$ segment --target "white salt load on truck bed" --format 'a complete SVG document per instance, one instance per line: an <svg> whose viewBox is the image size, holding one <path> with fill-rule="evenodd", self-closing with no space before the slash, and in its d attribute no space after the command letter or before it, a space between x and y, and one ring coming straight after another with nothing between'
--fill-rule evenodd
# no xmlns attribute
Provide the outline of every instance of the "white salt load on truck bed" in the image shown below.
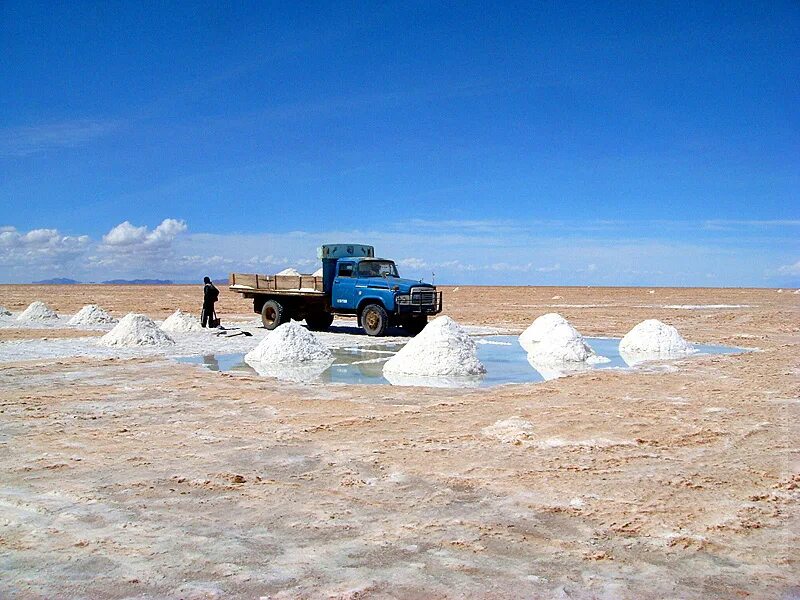
<svg viewBox="0 0 800 600"><path fill-rule="evenodd" d="M101 338L98 343L105 346L137 347L150 346L170 346L175 343L166 333L161 330L153 320L143 314L129 313L110 331Z"/></svg>
<svg viewBox="0 0 800 600"><path fill-rule="evenodd" d="M548 313L537 318L519 337L519 343L528 353L530 362L548 365L567 363L595 363L608 361L603 357L598 357L594 351L585 341L580 333L565 319L557 313Z"/></svg>
<svg viewBox="0 0 800 600"><path fill-rule="evenodd" d="M441 316L430 322L417 336L412 339L394 356L387 361L383 369L383 374L391 383L404 385L427 384L416 381L404 382L402 375L425 378L460 377L475 377L486 373L485 367L477 357L477 345L464 328L447 316Z"/></svg>
<svg viewBox="0 0 800 600"><path fill-rule="evenodd" d="M68 325L72 326L110 324L118 321L99 306L94 304L90 304L83 307L68 321Z"/></svg>
<svg viewBox="0 0 800 600"><path fill-rule="evenodd" d="M38 301L34 301L17 317L17 321L42 321L58 319L57 313L48 307L44 302Z"/></svg>
<svg viewBox="0 0 800 600"><path fill-rule="evenodd" d="M632 365L646 360L676 358L696 352L695 348L680 335L676 328L655 319L648 319L638 324L623 337L619 345L620 354L627 364Z"/></svg>
<svg viewBox="0 0 800 600"><path fill-rule="evenodd" d="M285 269L281 271L276 274L278 276L301 276L301 273L297 270L293 268L290 267Z"/></svg>
<svg viewBox="0 0 800 600"><path fill-rule="evenodd" d="M189 332L202 331L203 328L198 318L188 313L186 313L178 309L163 322L160 327L163 331L185 333Z"/></svg>

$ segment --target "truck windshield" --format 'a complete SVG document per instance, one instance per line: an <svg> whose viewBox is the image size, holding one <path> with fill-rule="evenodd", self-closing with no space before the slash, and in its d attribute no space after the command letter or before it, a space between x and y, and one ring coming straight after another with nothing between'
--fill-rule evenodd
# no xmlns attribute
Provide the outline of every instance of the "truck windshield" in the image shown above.
<svg viewBox="0 0 800 600"><path fill-rule="evenodd" d="M359 264L358 273L360 277L383 277L387 276L392 277L399 277L395 264L391 261L364 261Z"/></svg>

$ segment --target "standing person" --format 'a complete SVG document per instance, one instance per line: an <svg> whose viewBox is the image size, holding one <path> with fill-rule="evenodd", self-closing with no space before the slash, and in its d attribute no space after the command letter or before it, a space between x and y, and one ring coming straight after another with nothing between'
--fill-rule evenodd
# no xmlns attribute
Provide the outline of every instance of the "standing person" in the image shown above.
<svg viewBox="0 0 800 600"><path fill-rule="evenodd" d="M214 319L214 305L218 298L219 294L219 290L214 286L209 277L204 277L203 304L201 315L201 323L202 327L213 327L212 323Z"/></svg>

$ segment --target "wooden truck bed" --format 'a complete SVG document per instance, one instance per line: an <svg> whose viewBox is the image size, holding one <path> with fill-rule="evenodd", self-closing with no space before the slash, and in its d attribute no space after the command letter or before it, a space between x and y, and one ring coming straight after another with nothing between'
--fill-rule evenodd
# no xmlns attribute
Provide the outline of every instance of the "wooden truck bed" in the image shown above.
<svg viewBox="0 0 800 600"><path fill-rule="evenodd" d="M229 290L242 293L247 297L256 294L273 294L299 296L311 295L316 296L323 296L323 278L309 275L294 276L290 275L267 275L253 274L231 273L229 280L230 284Z"/></svg>

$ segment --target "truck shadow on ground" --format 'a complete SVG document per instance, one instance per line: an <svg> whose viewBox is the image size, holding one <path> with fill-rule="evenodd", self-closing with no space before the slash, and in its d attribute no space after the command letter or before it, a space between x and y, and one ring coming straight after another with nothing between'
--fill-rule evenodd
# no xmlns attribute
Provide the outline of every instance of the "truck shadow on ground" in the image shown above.
<svg viewBox="0 0 800 600"><path fill-rule="evenodd" d="M343 334L352 335L362 337L368 337L365 331L360 327L354 324L355 325L331 325L327 330L328 333ZM406 330L401 327L388 327L384 335L386 337L413 337Z"/></svg>

